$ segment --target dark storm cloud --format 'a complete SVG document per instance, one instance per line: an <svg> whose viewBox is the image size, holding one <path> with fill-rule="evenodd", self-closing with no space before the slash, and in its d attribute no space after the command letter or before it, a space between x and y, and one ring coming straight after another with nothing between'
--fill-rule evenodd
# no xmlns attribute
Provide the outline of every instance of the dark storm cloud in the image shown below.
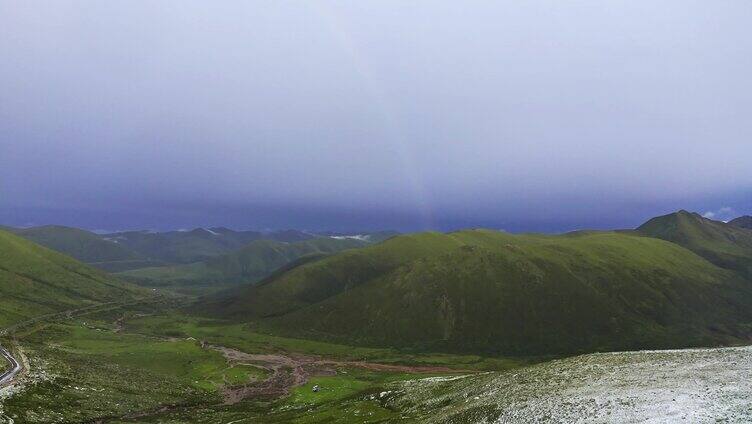
<svg viewBox="0 0 752 424"><path fill-rule="evenodd" d="M552 231L580 227L630 226L651 215L684 207L708 213L726 208L751 213L752 95L752 35L749 29L752 5L745 1L596 2L216 2L84 1L62 2L0 1L0 221L11 224L58 222L95 228L169 227L215 224L243 227L366 228L387 227L405 229L481 226Z"/></svg>

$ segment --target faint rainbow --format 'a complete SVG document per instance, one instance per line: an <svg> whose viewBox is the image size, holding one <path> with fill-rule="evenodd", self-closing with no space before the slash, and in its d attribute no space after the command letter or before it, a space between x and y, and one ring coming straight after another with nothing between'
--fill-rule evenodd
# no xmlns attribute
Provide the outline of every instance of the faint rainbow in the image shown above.
<svg viewBox="0 0 752 424"><path fill-rule="evenodd" d="M383 122L385 130L388 136L388 140L397 154L402 171L410 186L414 196L414 204L423 221L423 226L427 229L433 228L433 217L426 190L412 154L406 146L406 138L400 130L391 107L384 90L376 82L365 59L361 55L353 39L349 34L345 26L338 17L319 2L314 1L308 3L325 24L334 36L342 49L349 57L354 68L363 80L368 95L374 102Z"/></svg>

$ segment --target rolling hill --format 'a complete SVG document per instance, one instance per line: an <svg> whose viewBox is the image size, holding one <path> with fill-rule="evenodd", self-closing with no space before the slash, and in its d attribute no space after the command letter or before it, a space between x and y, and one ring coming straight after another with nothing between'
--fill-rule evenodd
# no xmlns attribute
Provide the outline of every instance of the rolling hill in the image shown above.
<svg viewBox="0 0 752 424"><path fill-rule="evenodd" d="M261 280L280 268L304 256L329 254L348 249L363 247L371 243L357 238L336 238L323 237L290 243L268 240L256 240L234 252L210 258L204 261L191 264L148 268L129 271L117 274L127 280L150 286L216 286L222 284L252 283Z"/></svg>
<svg viewBox="0 0 752 424"><path fill-rule="evenodd" d="M748 339L752 333L752 284L734 273L718 267L677 244L635 234L587 232L557 236L517 235L485 230L471 230L447 234L425 233L400 236L371 247L348 251L318 261L307 263L273 276L255 286L244 286L204 300L192 308L194 313L252 322L255 329L291 336L364 345L374 345L435 351L454 351L518 355L561 354L603 350L676 347L733 343Z"/></svg>
<svg viewBox="0 0 752 424"><path fill-rule="evenodd" d="M752 280L752 230L738 226L708 219L697 214L684 211L679 212L651 219L637 229L638 233L666 240L680 245L694 252L720 267L736 271L746 278Z"/></svg>
<svg viewBox="0 0 752 424"><path fill-rule="evenodd" d="M748 216L742 216L734 219L728 222L729 225L731 225L748 229L752 229L752 216L746 215Z"/></svg>
<svg viewBox="0 0 752 424"><path fill-rule="evenodd" d="M8 230L22 237L36 243L67 255L98 268L110 271L114 270L136 268L161 264L161 262L151 261L142 255L116 242L104 239L100 236L88 231L70 227L49 225L45 226Z"/></svg>
<svg viewBox="0 0 752 424"><path fill-rule="evenodd" d="M19 236L0 230L0 327L34 316L105 302L119 301L147 294L145 290L123 283L115 278L64 255L29 241Z"/></svg>

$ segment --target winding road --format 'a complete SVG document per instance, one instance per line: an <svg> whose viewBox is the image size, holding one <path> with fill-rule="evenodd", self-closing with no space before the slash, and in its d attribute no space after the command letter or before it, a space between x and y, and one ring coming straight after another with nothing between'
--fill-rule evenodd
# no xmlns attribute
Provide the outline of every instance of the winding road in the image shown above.
<svg viewBox="0 0 752 424"><path fill-rule="evenodd" d="M0 387L4 386L8 383L12 381L15 377L22 369L22 367L18 360L16 360L8 350L4 347L0 345L0 353L6 360L10 364L10 369L7 370L0 375Z"/></svg>
<svg viewBox="0 0 752 424"><path fill-rule="evenodd" d="M0 329L0 336L6 336L11 334L17 330L32 324L51 319L66 318L70 318L94 312L100 312L107 308L118 308L137 304L163 302L171 299L159 295L158 296L146 299L139 299L128 302L107 302L69 310L42 315L20 322L6 328ZM0 374L0 388L10 385L18 374L24 369L21 363L4 346L0 345L0 353L10 365L9 369Z"/></svg>
<svg viewBox="0 0 752 424"><path fill-rule="evenodd" d="M70 317L76 314L84 313L94 311L100 308L119 304L116 302L108 302L80 308L47 314L35 317L15 324L6 328L0 329L0 336L5 336L11 334L20 328L45 320L64 317ZM18 374L23 370L21 363L4 346L0 345L0 353L8 363L10 367L0 375L0 388L10 385Z"/></svg>

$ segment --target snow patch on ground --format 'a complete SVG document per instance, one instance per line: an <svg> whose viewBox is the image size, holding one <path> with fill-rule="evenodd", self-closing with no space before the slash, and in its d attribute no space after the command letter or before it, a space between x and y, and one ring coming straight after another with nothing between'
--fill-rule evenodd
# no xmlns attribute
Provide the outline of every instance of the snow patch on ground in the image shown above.
<svg viewBox="0 0 752 424"><path fill-rule="evenodd" d="M398 391L402 394L391 399L395 406L410 409L430 422L520 423L524 422L585 423L619 422L640 423L689 422L693 423L720 422L752 422L752 347L600 353L559 360L501 373L493 373L452 380L421 379L402 383Z"/></svg>
<svg viewBox="0 0 752 424"><path fill-rule="evenodd" d="M347 239L353 239L361 241L368 242L369 241L371 236L367 234L358 234L354 235L350 235L334 236L330 236L331 238L336 239L342 240Z"/></svg>

